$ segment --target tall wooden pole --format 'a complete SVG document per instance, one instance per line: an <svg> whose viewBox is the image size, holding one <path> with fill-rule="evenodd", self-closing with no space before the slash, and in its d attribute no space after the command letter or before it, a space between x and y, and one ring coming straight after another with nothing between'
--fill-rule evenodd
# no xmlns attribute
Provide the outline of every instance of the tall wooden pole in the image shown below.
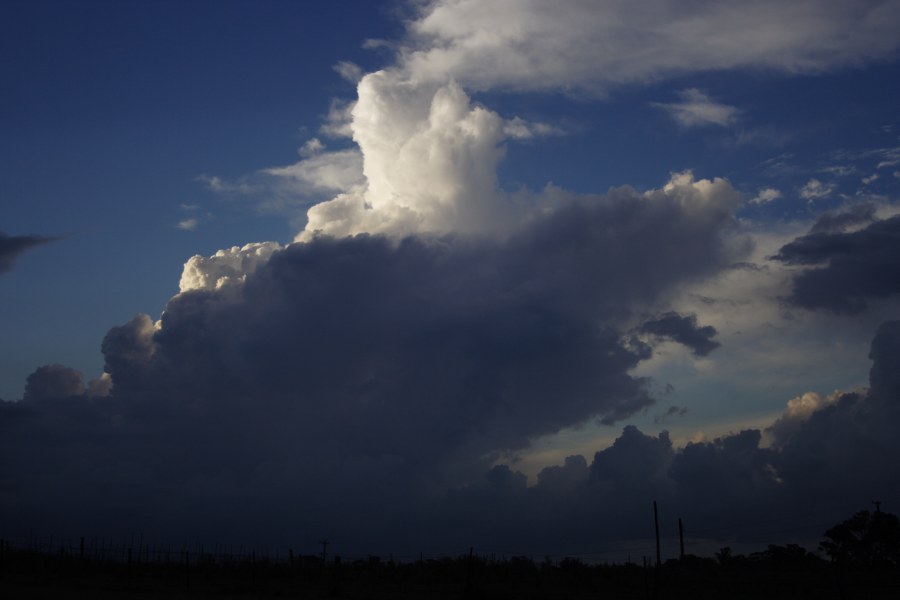
<svg viewBox="0 0 900 600"><path fill-rule="evenodd" d="M653 599L658 600L659 596L661 565L660 540L657 504L656 500L653 501L655 533L656 541L656 565L653 590Z"/></svg>
<svg viewBox="0 0 900 600"><path fill-rule="evenodd" d="M656 500L653 501L654 517L655 531L656 543L656 563L657 569L660 565L661 561L660 546L659 523L658 518L657 502Z"/></svg>
<svg viewBox="0 0 900 600"><path fill-rule="evenodd" d="M683 560L685 555L684 550L684 540L683 523L681 517L679 517L678 520L679 533L680 551L680 560Z"/></svg>

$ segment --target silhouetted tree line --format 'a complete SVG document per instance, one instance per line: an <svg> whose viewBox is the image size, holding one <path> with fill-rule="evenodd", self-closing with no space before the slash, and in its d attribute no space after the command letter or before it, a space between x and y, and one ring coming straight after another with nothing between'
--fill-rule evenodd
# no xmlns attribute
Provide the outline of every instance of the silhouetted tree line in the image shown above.
<svg viewBox="0 0 900 600"><path fill-rule="evenodd" d="M0 539L0 595L11 598L64 597L70 598L141 597L195 597L202 596L324 598L521 598L539 600L594 598L736 598L900 598L900 522L895 515L877 510L860 512L827 530L819 547L824 557L797 545L770 545L764 550L743 556L723 547L711 558L688 554L655 567L647 557L642 564L588 564L575 556L557 561L524 556L496 559L471 552L459 556L401 562L374 556L349 561L338 556L289 554L275 559L253 552L244 554L199 552L151 553L145 548L119 547L113 554L85 551L84 541L77 547L61 545L58 550L15 546Z"/></svg>

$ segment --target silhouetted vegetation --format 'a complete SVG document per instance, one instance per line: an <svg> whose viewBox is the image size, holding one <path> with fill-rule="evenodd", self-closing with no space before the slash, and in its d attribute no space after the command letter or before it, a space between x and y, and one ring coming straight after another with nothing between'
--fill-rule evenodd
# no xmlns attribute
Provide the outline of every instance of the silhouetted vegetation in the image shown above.
<svg viewBox="0 0 900 600"><path fill-rule="evenodd" d="M879 511L872 513L865 511L858 512L851 518L829 529L825 534L826 539L821 543L821 547L833 560L846 562L855 566L882 567L897 567L900 563L900 521L895 515Z"/></svg>
<svg viewBox="0 0 900 600"><path fill-rule="evenodd" d="M680 599L731 598L900 598L900 523L893 514L863 511L827 530L820 546L827 559L798 545L770 545L764 550L741 556L724 547L711 558L688 554L657 566L646 556L640 564L589 564L576 557L536 560L529 556L484 557L473 551L454 557L400 561L375 556L353 559L325 555L294 555L272 557L257 551L233 553L218 546L213 553L202 550L151 550L144 545L105 547L93 541L86 543L22 547L3 541L0 545L0 593L9 598L47 598L194 597L239 598L269 597L375 599L398 598L585 599L589 598Z"/></svg>

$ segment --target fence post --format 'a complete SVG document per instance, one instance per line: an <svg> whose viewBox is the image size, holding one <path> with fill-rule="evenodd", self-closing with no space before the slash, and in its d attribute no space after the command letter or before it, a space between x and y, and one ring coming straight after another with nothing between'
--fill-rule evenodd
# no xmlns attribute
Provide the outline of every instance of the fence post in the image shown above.
<svg viewBox="0 0 900 600"><path fill-rule="evenodd" d="M185 585L186 589L190 589L190 551L186 549L185 554Z"/></svg>

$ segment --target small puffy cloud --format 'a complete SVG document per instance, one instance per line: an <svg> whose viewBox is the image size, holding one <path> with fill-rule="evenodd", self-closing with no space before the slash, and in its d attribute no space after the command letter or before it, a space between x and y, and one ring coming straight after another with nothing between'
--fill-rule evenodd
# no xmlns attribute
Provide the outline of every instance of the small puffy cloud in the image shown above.
<svg viewBox="0 0 900 600"><path fill-rule="evenodd" d="M831 195L836 188L836 185L832 183L824 183L817 179L812 178L799 189L799 196L805 200L811 201L827 197Z"/></svg>
<svg viewBox="0 0 900 600"><path fill-rule="evenodd" d="M750 204L766 204L782 197L782 193L777 189L769 187L767 188L760 189L756 196L750 200Z"/></svg>
<svg viewBox="0 0 900 600"><path fill-rule="evenodd" d="M719 103L712 100L703 92L694 88L679 92L682 101L674 103L653 103L652 105L663 110L681 126L687 128L711 125L726 126L733 124L737 119L739 112L735 107Z"/></svg>
<svg viewBox="0 0 900 600"><path fill-rule="evenodd" d="M42 245L58 240L59 238L35 235L17 236L10 236L0 231L0 275L12 269L14 262L22 253Z"/></svg>

